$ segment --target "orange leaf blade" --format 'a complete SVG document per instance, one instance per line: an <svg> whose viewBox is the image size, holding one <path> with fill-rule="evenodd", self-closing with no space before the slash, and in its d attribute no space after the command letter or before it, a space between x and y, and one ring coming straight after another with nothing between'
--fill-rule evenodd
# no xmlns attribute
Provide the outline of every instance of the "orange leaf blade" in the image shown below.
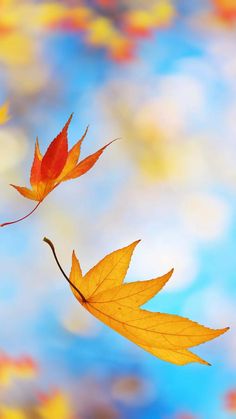
<svg viewBox="0 0 236 419"><path fill-rule="evenodd" d="M64 180L65 176L75 168L79 159L81 148L82 143L86 136L88 131L88 127L87 127L83 135L80 139L72 148L69 152L65 166L62 171L61 173L58 181Z"/></svg>
<svg viewBox="0 0 236 419"><path fill-rule="evenodd" d="M56 180L61 173L66 163L68 155L68 146L67 133L73 114L69 118L67 122L62 130L59 134L52 142L49 146L42 160L41 167L41 177L42 181Z"/></svg>
<svg viewBox="0 0 236 419"><path fill-rule="evenodd" d="M11 184L11 186L15 188L20 194L26 198L33 200L37 200L37 197L36 192L31 190L26 187L23 187Z"/></svg>
<svg viewBox="0 0 236 419"><path fill-rule="evenodd" d="M90 170L95 164L104 151L109 145L115 141L115 140L107 144L96 152L90 155L79 163L76 167L63 178L63 181L68 180L74 179L81 176Z"/></svg>
<svg viewBox="0 0 236 419"><path fill-rule="evenodd" d="M32 187L35 188L39 182L41 177L41 165L42 157L39 146L38 139L38 137L36 140L34 156L34 159L31 170L30 181Z"/></svg>

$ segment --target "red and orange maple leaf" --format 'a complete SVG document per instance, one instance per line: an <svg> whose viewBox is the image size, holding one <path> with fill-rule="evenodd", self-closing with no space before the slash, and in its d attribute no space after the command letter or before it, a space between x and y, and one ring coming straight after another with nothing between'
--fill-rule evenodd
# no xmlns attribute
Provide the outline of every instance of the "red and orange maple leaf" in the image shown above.
<svg viewBox="0 0 236 419"><path fill-rule="evenodd" d="M88 131L88 126L83 135L77 143L68 152L68 142L67 133L73 114L69 118L61 132L58 135L50 144L44 156L42 156L39 146L38 139L36 141L34 157L30 177L31 189L24 187L11 184L20 194L27 198L38 202L35 208L30 213L23 217L14 221L4 223L0 225L0 227L16 223L23 220L32 214L38 207L49 193L57 187L62 182L80 177L91 169L97 161L103 152L114 140L104 146L94 153L79 162L81 145Z"/></svg>

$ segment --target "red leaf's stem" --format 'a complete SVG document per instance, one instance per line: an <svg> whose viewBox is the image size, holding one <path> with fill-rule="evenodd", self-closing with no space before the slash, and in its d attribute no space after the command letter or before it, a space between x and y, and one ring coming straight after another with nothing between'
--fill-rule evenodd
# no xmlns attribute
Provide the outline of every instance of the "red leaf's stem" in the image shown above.
<svg viewBox="0 0 236 419"><path fill-rule="evenodd" d="M42 201L39 201L36 206L31 212L26 215L25 216L13 221L4 223L0 225L0 227L2 227L13 224L17 223L21 221L22 221L27 218L32 214L33 214L36 209L38 208Z"/></svg>
<svg viewBox="0 0 236 419"><path fill-rule="evenodd" d="M48 238L44 237L43 241L47 243L50 247L51 249L56 262L61 272L67 281L70 285L80 296L83 302L86 302L86 300L84 296L78 289L70 280L69 278L64 271L57 257L54 245L53 244Z"/></svg>

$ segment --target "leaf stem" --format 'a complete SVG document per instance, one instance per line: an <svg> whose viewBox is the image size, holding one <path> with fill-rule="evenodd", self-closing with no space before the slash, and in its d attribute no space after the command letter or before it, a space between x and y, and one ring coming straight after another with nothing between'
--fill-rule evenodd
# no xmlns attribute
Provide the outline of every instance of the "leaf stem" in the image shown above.
<svg viewBox="0 0 236 419"><path fill-rule="evenodd" d="M42 201L39 201L36 206L35 206L31 212L24 216L16 220L10 222L6 222L2 224L0 224L0 227L2 227L13 224L17 223L21 221L22 221L27 218L32 214L33 214L36 209L38 208Z"/></svg>
<svg viewBox="0 0 236 419"><path fill-rule="evenodd" d="M71 282L69 278L66 274L61 265L59 261L56 253L55 248L52 242L48 238L44 237L43 241L47 243L50 247L51 249L56 262L61 272L66 280L70 285L80 296L83 302L86 302L86 300L84 296L76 286Z"/></svg>

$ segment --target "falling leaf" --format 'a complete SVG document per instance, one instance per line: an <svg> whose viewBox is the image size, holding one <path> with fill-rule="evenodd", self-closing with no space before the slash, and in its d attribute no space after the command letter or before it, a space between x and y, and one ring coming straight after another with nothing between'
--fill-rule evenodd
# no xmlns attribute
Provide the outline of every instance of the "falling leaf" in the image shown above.
<svg viewBox="0 0 236 419"><path fill-rule="evenodd" d="M69 118L61 132L58 135L50 144L44 156L43 157L40 151L38 139L36 141L34 157L30 177L31 189L24 187L12 185L21 195L31 200L37 201L37 205L30 213L23 217L14 221L4 223L0 225L0 227L16 223L23 220L32 214L38 207L49 193L57 187L62 182L80 177L92 168L103 152L112 142L107 144L97 151L79 162L81 145L87 133L88 129L87 127L83 135L77 143L68 152L68 144L67 133L73 114Z"/></svg>
<svg viewBox="0 0 236 419"><path fill-rule="evenodd" d="M6 102L4 104L0 106L0 125L4 124L5 123L10 119L9 112L9 104L10 103Z"/></svg>
<svg viewBox="0 0 236 419"><path fill-rule="evenodd" d="M53 243L45 237L45 242L50 246L61 271L71 286L72 291L78 301L85 308L93 315L104 323L148 352L166 361L179 365L183 365L193 362L197 362L208 365L208 363L190 351L189 348L213 339L226 332L229 328L219 329L214 330L182 317L176 315L153 312L140 308L160 291L171 277L173 270L162 276L150 280L127 283L123 283L134 250L139 241L136 241L130 245L115 251L105 257L83 276L80 265L74 251L72 255L72 266L69 279L58 262Z"/></svg>

